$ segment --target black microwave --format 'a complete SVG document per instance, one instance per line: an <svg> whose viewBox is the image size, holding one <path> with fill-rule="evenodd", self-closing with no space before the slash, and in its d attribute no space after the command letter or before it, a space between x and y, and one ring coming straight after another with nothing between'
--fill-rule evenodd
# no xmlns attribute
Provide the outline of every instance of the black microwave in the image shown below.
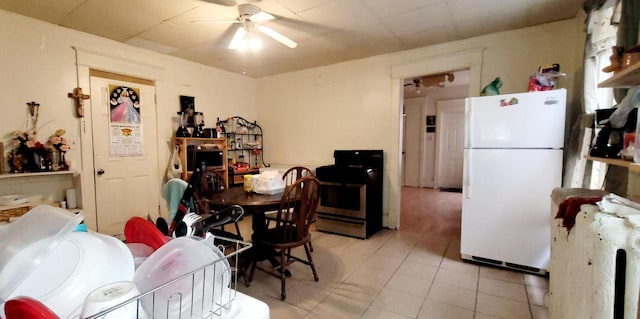
<svg viewBox="0 0 640 319"><path fill-rule="evenodd" d="M204 148L197 148L193 145L189 145L187 148L187 170L192 172L198 163L204 162L207 168L224 168L223 155L224 155L223 151L218 149Z"/></svg>

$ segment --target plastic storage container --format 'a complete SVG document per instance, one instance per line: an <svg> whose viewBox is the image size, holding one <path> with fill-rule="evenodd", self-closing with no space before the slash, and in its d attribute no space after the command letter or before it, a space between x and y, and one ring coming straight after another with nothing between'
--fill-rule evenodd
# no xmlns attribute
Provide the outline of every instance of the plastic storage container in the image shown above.
<svg viewBox="0 0 640 319"><path fill-rule="evenodd" d="M33 270L41 264L45 259L60 243L66 234L72 231L84 218L81 214L72 214L65 210L47 205L41 205L32 209L14 222L3 228L0 234L0 279L0 305L7 301L15 290Z"/></svg>

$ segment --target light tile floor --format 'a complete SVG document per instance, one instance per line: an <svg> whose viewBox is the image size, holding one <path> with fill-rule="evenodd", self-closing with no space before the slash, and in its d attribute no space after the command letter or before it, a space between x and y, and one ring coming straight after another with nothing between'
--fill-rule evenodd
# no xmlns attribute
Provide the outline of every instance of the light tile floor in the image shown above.
<svg viewBox="0 0 640 319"><path fill-rule="evenodd" d="M287 318L313 319L318 318L413 319L496 319L540 319L549 318L545 303L549 281L544 277L463 262L460 258L460 230L461 194L437 191L432 189L403 188L400 231L384 229L367 240L363 240L313 231L312 242L315 250L312 254L319 274L320 282L315 282L309 267L299 263L292 264L293 277L287 279L287 297L285 301L280 301L280 280L257 270L250 288L238 283L238 290L266 302L270 307L272 319ZM250 237L250 216L242 221L243 236ZM295 253L305 254L302 248Z"/></svg>

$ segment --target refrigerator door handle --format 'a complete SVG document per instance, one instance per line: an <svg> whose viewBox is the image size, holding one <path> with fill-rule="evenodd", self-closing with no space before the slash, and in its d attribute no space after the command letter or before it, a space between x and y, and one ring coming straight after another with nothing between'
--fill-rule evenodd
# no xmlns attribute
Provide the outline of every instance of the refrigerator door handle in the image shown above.
<svg viewBox="0 0 640 319"><path fill-rule="evenodd" d="M471 167L472 167L471 162L472 161L471 154L471 150L465 149L464 152L464 157L463 161L464 165L463 172L464 179L464 183L463 187L464 195L467 199L471 199L472 191L472 186L471 188L472 183L471 176L472 176Z"/></svg>

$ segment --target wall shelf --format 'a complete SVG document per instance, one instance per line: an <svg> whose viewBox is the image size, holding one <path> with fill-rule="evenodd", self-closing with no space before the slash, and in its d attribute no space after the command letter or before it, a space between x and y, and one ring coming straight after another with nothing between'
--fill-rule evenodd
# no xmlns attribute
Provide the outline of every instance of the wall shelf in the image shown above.
<svg viewBox="0 0 640 319"><path fill-rule="evenodd" d="M17 178L32 177L45 176L60 175L75 174L78 172L66 170L64 171L54 171L44 172L22 173L8 173L0 174L0 179Z"/></svg>
<svg viewBox="0 0 640 319"><path fill-rule="evenodd" d="M598 86L600 88L610 87L623 88L629 88L640 84L640 63L636 63L621 71L617 72L610 78L606 80L599 83Z"/></svg>
<svg viewBox="0 0 640 319"><path fill-rule="evenodd" d="M632 161L630 161L619 159L604 158L588 156L585 159L605 163L610 165L627 168L628 174L626 194L619 194L625 196L629 199L635 201L640 202L640 163L635 163Z"/></svg>

